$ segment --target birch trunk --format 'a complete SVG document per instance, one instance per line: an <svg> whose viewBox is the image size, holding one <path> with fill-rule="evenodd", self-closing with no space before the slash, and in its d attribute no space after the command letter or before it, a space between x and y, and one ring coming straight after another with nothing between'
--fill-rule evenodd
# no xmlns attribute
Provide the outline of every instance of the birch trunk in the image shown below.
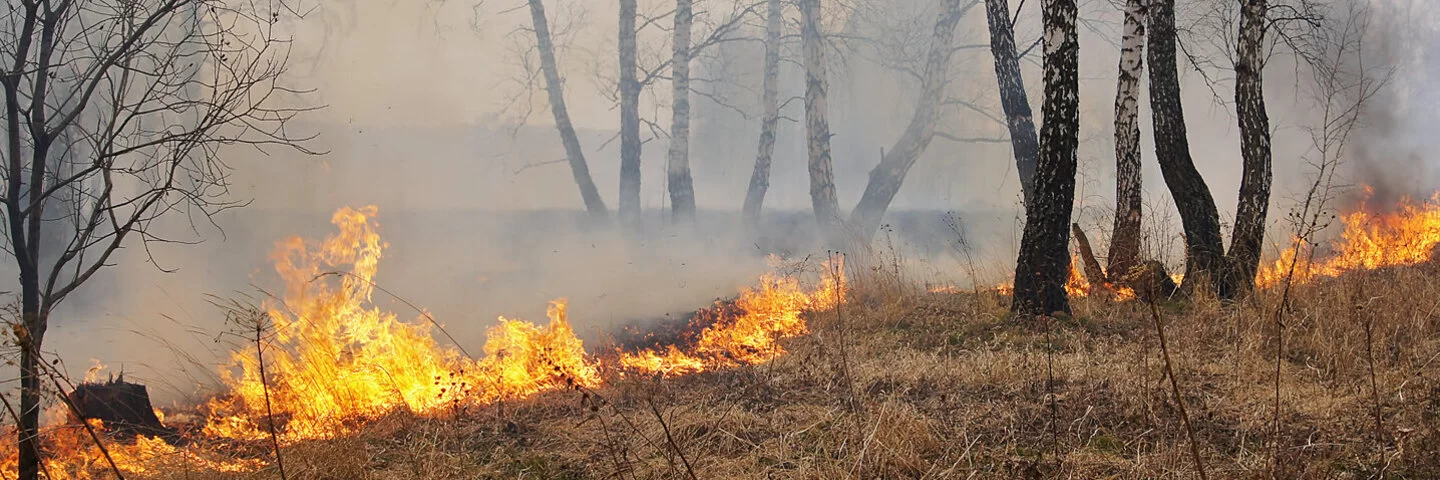
<svg viewBox="0 0 1440 480"><path fill-rule="evenodd" d="M1189 149L1176 62L1175 0L1154 0L1149 9L1148 57L1150 64L1150 96L1157 158L1164 178L1179 211L1186 240L1187 258L1185 275L1181 288L1186 291L1192 291L1197 281L1203 280L1218 286L1224 255L1217 210L1212 195L1193 162Z"/></svg>
<svg viewBox="0 0 1440 480"><path fill-rule="evenodd" d="M768 190L772 159L776 140L776 130L779 118L778 81L780 58L780 41L783 25L783 5L781 0L768 0L768 12L766 26L764 69L764 79L762 101L764 109L756 161L742 211L745 221L753 226L758 223L765 195Z"/></svg>
<svg viewBox="0 0 1440 480"><path fill-rule="evenodd" d="M1142 157L1140 147L1140 132L1138 123L1140 80L1143 63L1145 35L1145 0L1126 0L1115 106L1116 182L1116 200L1114 224L1107 259L1108 274L1111 282L1118 282L1139 262L1142 210Z"/></svg>
<svg viewBox="0 0 1440 480"><path fill-rule="evenodd" d="M587 211L593 218L604 218L608 216L608 210L592 178L579 141L568 113L563 91L563 82L560 77L554 52L554 48L542 0L528 0L537 41L537 46L549 101L558 132L561 138L574 179L579 189Z"/></svg>
<svg viewBox="0 0 1440 480"><path fill-rule="evenodd" d="M813 210L822 233L833 243L839 241L843 228L839 214L838 202L833 181L830 135L827 114L827 92L828 86L822 33L820 0L799 0L802 22L803 61L806 73L805 103L808 144L808 166Z"/></svg>
<svg viewBox="0 0 1440 480"><path fill-rule="evenodd" d="M1027 205L1031 202L1035 188L1034 180L1038 159L1038 143L1032 110L1024 86L1007 0L986 0L987 20L990 36L990 44L1002 106L1005 114L1013 151L1021 183L1023 198Z"/></svg>
<svg viewBox="0 0 1440 480"><path fill-rule="evenodd" d="M954 30L964 12L959 0L943 0L943 14L934 26L930 48L922 76L921 92L915 111L904 133L884 155L877 167L870 172L869 181L860 201L852 212L850 222L862 242L868 242L878 229L888 206L898 192L909 170L923 153L934 137L938 115L938 107L942 100L948 76Z"/></svg>
<svg viewBox="0 0 1440 480"><path fill-rule="evenodd" d="M672 67L672 113L673 117L667 164L667 181L672 207L672 220L680 224L694 221L696 206L689 160L690 105L689 101L691 32L693 21L693 0L676 0L676 10L674 14L674 33Z"/></svg>
<svg viewBox="0 0 1440 480"><path fill-rule="evenodd" d="M620 0L619 31L619 77L621 129L621 156L619 198L619 217L622 223L632 227L638 227L640 222L641 150L638 104L641 87L637 79L636 58L636 29L637 7L636 0Z"/></svg>
<svg viewBox="0 0 1440 480"><path fill-rule="evenodd" d="M1271 164L1272 157L1269 121L1263 95L1263 55L1266 14L1268 6L1266 0L1244 0L1242 5L1236 67L1236 99L1238 123L1241 135L1243 167L1235 224L1229 256L1230 269L1226 278L1229 288L1223 289L1233 293L1248 292L1253 288L1260 257L1269 202L1272 177Z"/></svg>
<svg viewBox="0 0 1440 480"><path fill-rule="evenodd" d="M1043 114L1033 202L1028 206L1025 226L1015 275L1012 310L1019 315L1047 315L1071 312L1064 286L1070 266L1068 246L1075 185L1079 125L1077 7L1075 0L1044 0L1042 6L1045 80Z"/></svg>

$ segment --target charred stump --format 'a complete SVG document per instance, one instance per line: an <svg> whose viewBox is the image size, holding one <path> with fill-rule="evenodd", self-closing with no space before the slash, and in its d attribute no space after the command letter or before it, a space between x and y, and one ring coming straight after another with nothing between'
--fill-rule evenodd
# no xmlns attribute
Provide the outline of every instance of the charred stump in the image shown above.
<svg viewBox="0 0 1440 480"><path fill-rule="evenodd" d="M1142 262L1129 270L1124 276L1124 283L1131 287L1139 299L1146 302L1152 302L1171 298L1178 292L1179 288L1161 262L1153 260Z"/></svg>
<svg viewBox="0 0 1440 480"><path fill-rule="evenodd" d="M74 425L92 419L101 420L107 432L124 436L141 435L161 438L171 443L178 441L178 432L164 426L156 415L145 385L123 381L123 376L103 382L82 383L66 396L74 407L67 420Z"/></svg>

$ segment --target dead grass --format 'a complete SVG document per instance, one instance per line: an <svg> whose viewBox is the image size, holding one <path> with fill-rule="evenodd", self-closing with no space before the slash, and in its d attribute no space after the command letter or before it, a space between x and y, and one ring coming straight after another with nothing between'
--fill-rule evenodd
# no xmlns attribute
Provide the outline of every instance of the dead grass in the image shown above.
<svg viewBox="0 0 1440 480"><path fill-rule="evenodd" d="M468 413L456 418L421 418L398 413L371 423L360 435L287 447L284 460L290 479L621 478L731 478L1195 478L1187 441L1162 371L1154 331L1143 305L1092 298L1074 300L1075 316L1045 326L1015 320L1007 314L1007 299L990 293L927 294L901 289L890 278L843 308L843 336L834 311L811 316L812 334L786 344L791 353L769 364L678 378L615 378L593 397L570 391ZM1281 380L1280 478L1381 478L1426 478L1440 477L1440 267L1429 265L1368 272L1298 287L1287 321ZM1269 320L1277 299L1265 295L1230 307L1210 299L1162 304L1173 359L1206 466L1214 478L1269 478L1271 473L1274 334ZM150 478L277 479L276 471L223 474L162 471ZM1369 358L1375 361L1373 391ZM1374 400L1380 400L1378 428Z"/></svg>

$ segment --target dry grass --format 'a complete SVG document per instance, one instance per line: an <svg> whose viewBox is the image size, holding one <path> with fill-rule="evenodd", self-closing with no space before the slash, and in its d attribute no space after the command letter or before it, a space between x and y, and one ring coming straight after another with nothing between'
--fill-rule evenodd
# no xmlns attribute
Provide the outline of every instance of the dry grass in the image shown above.
<svg viewBox="0 0 1440 480"><path fill-rule="evenodd" d="M888 279L867 292L864 283L844 311L817 313L810 318L813 334L788 342L789 355L765 365L677 378L616 378L594 396L569 391L448 418L421 418L398 413L372 422L359 436L287 446L286 467L290 479L624 478L769 478L1195 478L1194 462L1160 363L1154 329L1144 305L1093 298L1075 300L1075 317L1038 325L1009 318L1005 299L993 294L925 294L898 288ZM1298 287L1287 320L1281 380L1280 478L1382 478L1420 478L1440 478L1440 274L1440 266L1430 265L1361 273ZM1267 478L1271 477L1274 332L1270 318L1277 299L1265 295L1231 307L1209 299L1162 304L1176 370L1211 478ZM279 478L274 470L240 474L160 473L151 478Z"/></svg>

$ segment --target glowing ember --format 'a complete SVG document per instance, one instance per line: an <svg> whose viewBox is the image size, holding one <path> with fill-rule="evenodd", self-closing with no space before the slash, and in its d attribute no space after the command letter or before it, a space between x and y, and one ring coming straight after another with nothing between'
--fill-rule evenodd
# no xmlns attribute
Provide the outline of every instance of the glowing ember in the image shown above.
<svg viewBox="0 0 1440 480"><path fill-rule="evenodd" d="M1314 246L1303 242L1282 252L1279 258L1261 270L1257 276L1257 286L1267 287L1279 284L1287 275L1292 264L1296 262L1294 282L1302 283L1317 277L1333 277L1348 271L1400 265L1412 265L1431 260L1435 249L1440 243L1440 193L1425 201L1417 202L1407 198L1403 199L1393 212L1385 214L1372 213L1363 202L1356 211L1341 216L1343 228L1340 239L1332 246L1333 253L1325 259L1313 260Z"/></svg>

